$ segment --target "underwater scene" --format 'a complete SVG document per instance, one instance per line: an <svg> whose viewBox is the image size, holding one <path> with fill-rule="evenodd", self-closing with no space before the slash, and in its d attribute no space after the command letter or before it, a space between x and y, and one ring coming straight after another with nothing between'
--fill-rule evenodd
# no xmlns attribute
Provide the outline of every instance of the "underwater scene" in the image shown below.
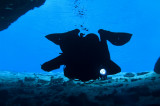
<svg viewBox="0 0 160 106"><path fill-rule="evenodd" d="M73 0L0 0L0 106L153 106L160 106L160 21L160 0Z"/></svg>

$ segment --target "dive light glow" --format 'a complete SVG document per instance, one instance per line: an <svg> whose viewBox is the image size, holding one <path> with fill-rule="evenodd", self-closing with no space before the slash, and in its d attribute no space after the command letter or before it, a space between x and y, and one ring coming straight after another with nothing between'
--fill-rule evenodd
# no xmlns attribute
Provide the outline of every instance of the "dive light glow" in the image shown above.
<svg viewBox="0 0 160 106"><path fill-rule="evenodd" d="M101 75L105 75L106 74L106 70L105 69L101 69L100 72Z"/></svg>

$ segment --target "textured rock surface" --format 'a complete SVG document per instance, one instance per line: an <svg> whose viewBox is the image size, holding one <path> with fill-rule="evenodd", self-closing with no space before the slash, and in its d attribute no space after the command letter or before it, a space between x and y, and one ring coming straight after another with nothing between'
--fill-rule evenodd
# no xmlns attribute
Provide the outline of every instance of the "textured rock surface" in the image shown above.
<svg viewBox="0 0 160 106"><path fill-rule="evenodd" d="M132 73L136 76L132 77L124 77L127 73L120 73L112 76L108 76L108 80L97 80L93 81L93 80L86 82L85 83L77 80L70 80L63 76L63 73L42 73L44 74L36 73L16 73L5 71L1 71L0 76L0 106L11 106L13 105L18 106L35 106L39 105L52 106L59 106L63 105L72 106L115 106L143 106L156 105L160 105L160 90L159 92L160 86L160 75L155 73L152 71L144 74L138 75L136 73Z"/></svg>
<svg viewBox="0 0 160 106"><path fill-rule="evenodd" d="M42 5L45 1L46 0L0 0L0 31L4 30L4 29L8 28L11 23L17 20L17 19L28 11L34 8L34 7L38 7Z"/></svg>

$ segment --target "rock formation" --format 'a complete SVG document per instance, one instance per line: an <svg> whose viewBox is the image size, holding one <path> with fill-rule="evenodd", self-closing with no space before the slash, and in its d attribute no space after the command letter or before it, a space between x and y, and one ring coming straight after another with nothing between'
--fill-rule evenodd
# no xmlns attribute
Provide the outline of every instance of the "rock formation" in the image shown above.
<svg viewBox="0 0 160 106"><path fill-rule="evenodd" d="M35 7L39 7L44 4L45 0L0 0L0 31L1 31L9 27L11 23L12 23L18 19L19 17L23 15L27 12Z"/></svg>
<svg viewBox="0 0 160 106"><path fill-rule="evenodd" d="M0 106L14 106L12 105L19 106L153 106L160 106L160 100L159 102L160 96L160 75L152 71L151 72L131 73L126 73L122 72L118 74L114 75L109 75L107 80L91 80L87 82L83 82L76 80L69 80L68 78L64 77L63 72L42 74L38 73L18 73L5 71L1 71L0 76Z"/></svg>

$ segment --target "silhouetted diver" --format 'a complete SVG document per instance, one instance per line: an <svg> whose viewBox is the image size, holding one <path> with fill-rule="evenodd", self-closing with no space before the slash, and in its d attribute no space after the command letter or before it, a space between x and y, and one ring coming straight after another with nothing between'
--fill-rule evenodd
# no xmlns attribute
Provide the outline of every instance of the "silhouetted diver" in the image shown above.
<svg viewBox="0 0 160 106"><path fill-rule="evenodd" d="M65 33L50 34L46 36L47 39L58 45L60 45L60 47L63 53L62 53L57 57L45 63L41 66L42 69L49 72L49 71L60 68L60 65L65 65L64 71L64 75L69 78L72 79L79 79L82 81L87 81L91 79L97 79L102 78L100 79L105 79L107 75L110 75L118 73L121 71L120 67L116 64L110 59L110 54L108 48L108 46L106 40L110 41L113 44L119 46L124 44L128 42L133 34L123 33L115 33L101 29L97 31L100 35L101 42L99 39L97 35L92 33L87 35L84 38L82 33L80 37L78 34L80 32L79 28Z"/></svg>

